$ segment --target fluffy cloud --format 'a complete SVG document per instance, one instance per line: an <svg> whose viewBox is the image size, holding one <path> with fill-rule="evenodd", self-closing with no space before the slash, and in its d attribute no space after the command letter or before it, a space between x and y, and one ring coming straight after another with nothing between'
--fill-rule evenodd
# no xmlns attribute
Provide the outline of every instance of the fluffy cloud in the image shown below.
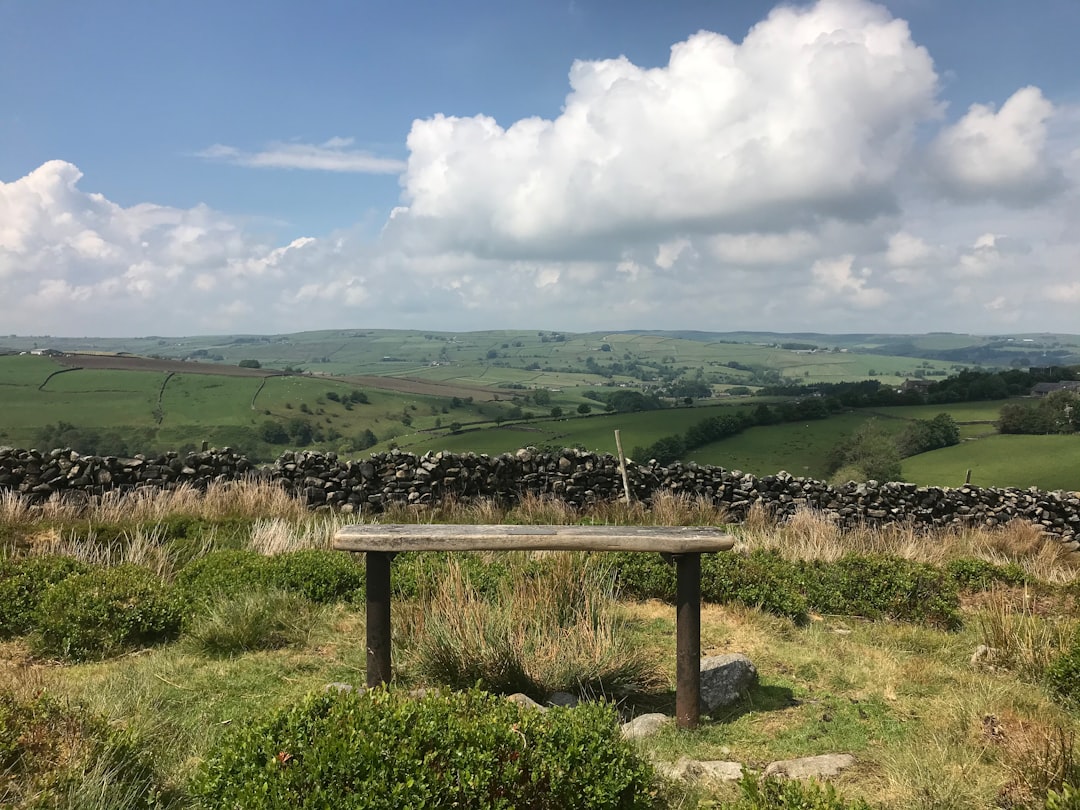
<svg viewBox="0 0 1080 810"><path fill-rule="evenodd" d="M595 254L596 242L661 237L671 233L781 232L831 219L865 221L897 207L890 185L908 153L916 124L937 112L936 76L929 53L912 41L908 26L878 6L854 0L823 0L809 9L779 7L737 44L723 35L703 31L673 46L667 66L643 69L624 58L574 63L563 113L553 121L530 117L504 128L487 115L464 118L440 116L415 122L408 137L409 161L402 181L406 206L392 221L392 230L408 243L465 249L483 255L531 254L584 258Z"/></svg>
<svg viewBox="0 0 1080 810"><path fill-rule="evenodd" d="M255 168L278 168L376 174L397 174L406 167L403 161L375 156L369 152L350 148L354 142L353 138L334 137L320 144L308 144L296 142L274 142L259 152L245 152L235 147L220 144L216 144L198 153L199 157Z"/></svg>
<svg viewBox="0 0 1080 810"><path fill-rule="evenodd" d="M1046 198L1061 189L1063 179L1059 170L1052 164L1046 148L1048 120L1054 115L1054 106L1044 98L1039 88L1030 86L1017 90L996 113L991 106L976 104L956 123L940 133L930 149L929 168L943 193L962 201L994 199L1011 204L1028 205Z"/></svg>

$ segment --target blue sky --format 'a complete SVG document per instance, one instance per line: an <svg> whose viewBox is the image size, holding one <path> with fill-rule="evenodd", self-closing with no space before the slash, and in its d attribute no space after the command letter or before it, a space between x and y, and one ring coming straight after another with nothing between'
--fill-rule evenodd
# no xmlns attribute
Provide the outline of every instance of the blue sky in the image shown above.
<svg viewBox="0 0 1080 810"><path fill-rule="evenodd" d="M623 329L666 328L844 331L1080 331L1080 201L1080 59L1074 55L1080 8L1076 0L885 0L828 0L784 6L758 2L477 2L400 4L357 2L184 2L0 0L0 297L9 302L0 334L119 334L286 331L330 327Z"/></svg>

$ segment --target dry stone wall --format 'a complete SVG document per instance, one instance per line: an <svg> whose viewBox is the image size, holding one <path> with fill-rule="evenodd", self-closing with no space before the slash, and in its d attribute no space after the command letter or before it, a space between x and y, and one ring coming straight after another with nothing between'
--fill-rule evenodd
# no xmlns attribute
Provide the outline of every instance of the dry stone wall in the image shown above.
<svg viewBox="0 0 1080 810"><path fill-rule="evenodd" d="M419 456L395 450L348 461L332 453L286 452L272 464L258 467L228 448L188 454L125 458L82 456L68 448L46 452L0 447L0 491L9 490L39 501L56 493L77 492L91 496L118 489L196 487L250 477L276 482L314 508L360 513L379 512L389 503L430 504L451 496L461 499L488 497L512 503L526 493L557 497L577 506L623 497L623 486L616 457L567 449L555 454L527 449L505 455L430 453ZM921 487L905 483L851 483L838 487L785 473L760 477L718 467L693 464L629 464L628 473L633 496L646 502L662 491L701 496L727 508L734 522L743 520L753 505L760 504L781 520L803 507L829 513L843 526L900 522L928 528L955 525L996 526L1017 518L1030 521L1074 550L1080 548L1080 498L1077 493L967 486L956 488Z"/></svg>

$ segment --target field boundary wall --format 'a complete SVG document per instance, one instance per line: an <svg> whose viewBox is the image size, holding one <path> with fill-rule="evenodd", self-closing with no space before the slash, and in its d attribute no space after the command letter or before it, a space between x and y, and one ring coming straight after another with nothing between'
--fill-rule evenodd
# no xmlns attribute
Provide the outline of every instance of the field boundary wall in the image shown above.
<svg viewBox="0 0 1080 810"><path fill-rule="evenodd" d="M335 453L285 452L273 464L258 466L228 448L192 453L127 458L83 456L68 448L45 452L0 446L0 492L11 491L33 500L43 500L59 492L98 496L108 491L146 488L170 489L250 478L276 482L314 509L333 509L358 514L379 513L390 503L431 504L449 498L464 500L489 497L511 504L525 494L556 497L576 506L622 498L624 489L616 457L570 449L546 453L531 448L504 455L429 453L420 456L395 450L355 459L340 458ZM820 481L786 474L756 476L715 466L677 463L670 465L628 463L628 476L633 497L648 504L659 491L704 498L727 509L733 523L743 521L756 503L781 521L803 507L826 513L843 526L908 523L929 529L956 525L997 526L1019 518L1037 525L1073 550L1080 549L1080 496L1074 492L966 486L956 488L924 487L902 482L854 482L835 487Z"/></svg>

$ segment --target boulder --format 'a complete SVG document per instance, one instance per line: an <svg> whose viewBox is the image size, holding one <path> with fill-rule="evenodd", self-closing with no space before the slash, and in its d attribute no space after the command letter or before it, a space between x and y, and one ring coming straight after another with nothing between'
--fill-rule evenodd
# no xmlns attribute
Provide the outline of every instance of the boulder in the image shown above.
<svg viewBox="0 0 1080 810"><path fill-rule="evenodd" d="M701 710L707 714L734 703L750 688L757 683L757 670L749 658L742 654L734 653L702 658L700 664L700 696Z"/></svg>

